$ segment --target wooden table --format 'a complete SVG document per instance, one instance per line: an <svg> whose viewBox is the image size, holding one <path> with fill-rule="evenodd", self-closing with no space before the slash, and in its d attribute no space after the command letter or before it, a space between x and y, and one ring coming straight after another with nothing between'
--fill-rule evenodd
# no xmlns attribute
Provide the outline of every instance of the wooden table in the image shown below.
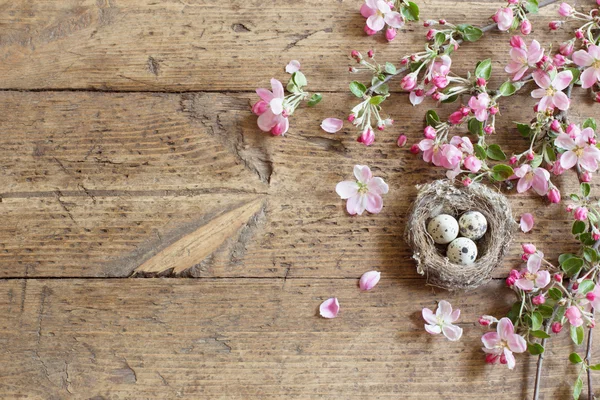
<svg viewBox="0 0 600 400"><path fill-rule="evenodd" d="M484 364L477 319L480 314L503 315L514 299L502 280L510 269L520 266L518 244L499 267L491 284L466 294L432 290L416 272L402 237L407 210L416 193L415 184L428 182L444 174L394 144L402 131L413 142L419 138L425 110L433 104L412 109L405 95L395 93L384 109L398 122L366 149L349 126L333 136L318 128L323 117L344 117L355 100L347 91L349 50L375 47L378 59L398 62L402 55L422 48L424 28L412 24L391 44L363 35L359 0L334 1L84 0L14 0L0 5L0 217L0 309L1 315L0 398L65 399L394 398L434 399L530 398L536 358L519 355L516 370ZM269 78L288 79L283 67L292 59L300 60L311 91L322 92L325 100L315 108L297 110L286 137L273 137L258 130L249 106L257 99L253 89L268 86ZM552 257L574 248L564 204L549 206L536 196L509 193L516 217L529 210L537 217L533 234L519 234L515 242L532 241ZM351 178L354 164L368 164L391 185L381 214L350 217L334 190L336 182ZM566 334L551 341L543 374L544 399L567 399L577 370L565 360L572 347ZM504 81L509 35L494 32L477 43L463 46L455 58L455 70L461 74L472 68L476 59L494 57L495 83ZM462 309L463 340L454 344L425 333L420 311L445 298ZM484 25L501 2L420 1L424 18L444 16L451 21ZM524 144L510 122L530 119L533 100L524 95L503 107L496 142L522 152ZM544 43L559 43L568 32L548 33L546 27L559 7L554 4L533 18L536 36ZM381 284L370 293L361 293L356 286L361 273L373 269L382 271ZM325 320L317 315L321 300L337 296L342 308L337 320ZM574 119L598 114L598 109L580 91L574 103ZM559 179L564 194L575 188L572 177ZM138 274L137 268L167 272ZM600 360L599 346L594 346L594 358Z"/></svg>

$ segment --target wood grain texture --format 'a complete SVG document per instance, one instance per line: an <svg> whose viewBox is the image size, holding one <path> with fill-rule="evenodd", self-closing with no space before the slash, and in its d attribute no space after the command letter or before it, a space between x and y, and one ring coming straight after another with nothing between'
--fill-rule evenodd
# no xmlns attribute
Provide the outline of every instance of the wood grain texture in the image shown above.
<svg viewBox="0 0 600 400"><path fill-rule="evenodd" d="M365 20L359 13L360 1L279 0L267 3L257 0L238 0L223 2L212 0L50 0L24 1L5 2L0 17L0 89L40 89L73 88L80 89L153 91L220 90L247 91L268 83L270 76L284 78L283 67L292 59L299 59L310 82L309 89L323 91L346 90L349 79L345 79L350 51L355 48L364 51L375 46L381 60L399 62L403 55L420 50L427 30L418 24L410 25L389 45L381 34L374 39L366 36L363 31ZM459 2L449 3L443 0L420 1L422 18L444 18L455 23L469 23L482 26L488 24L498 5L495 1ZM503 64L507 57L509 35L494 33L486 40L465 46L460 51L463 56L456 59L456 72L473 68L474 60L493 56ZM556 18L557 4L544 9L533 20L535 35L543 43L565 33L547 33L547 22Z"/></svg>
<svg viewBox="0 0 600 400"><path fill-rule="evenodd" d="M52 280L28 280L0 281L0 340L5 350L0 355L4 372L0 377L0 392L4 398L55 399L151 399L182 398L187 399L324 398L364 399L368 398L455 399L508 398L530 398L534 367L534 357L519 356L516 370L483 364L480 337L485 330L474 323L479 314L504 312L512 296L499 282L470 293L447 294L434 293L419 280L384 279L373 292L360 293L356 279L320 280L290 279L216 279ZM565 334L550 341L544 374L544 399L563 399L569 396L569 385L576 376L576 368L568 364L565 357L573 348ZM455 343L425 333L420 313L421 307L433 307L441 297L462 308L463 340ZM317 316L319 302L334 295L340 299L341 311L337 320L326 320ZM592 352L596 360L600 354L598 343Z"/></svg>

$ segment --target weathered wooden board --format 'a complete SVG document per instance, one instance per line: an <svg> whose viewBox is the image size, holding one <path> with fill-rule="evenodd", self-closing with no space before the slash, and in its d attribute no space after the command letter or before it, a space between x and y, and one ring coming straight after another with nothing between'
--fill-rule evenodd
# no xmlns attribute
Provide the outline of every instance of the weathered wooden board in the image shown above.
<svg viewBox="0 0 600 400"><path fill-rule="evenodd" d="M364 51L375 46L383 61L399 62L402 56L422 49L426 30L419 24L412 24L389 45L381 34L375 39L366 36L363 31L365 21L359 12L360 0L323 2L319 0L286 1L280 0L267 3L257 0L238 0L226 2L211 0L67 0L63 1L40 0L4 2L0 16L0 89L52 89L61 88L150 91L223 90L251 90L266 83L271 76L283 78L283 67L292 59L300 60L313 90L346 90L350 78L346 78L349 50L356 49ZM487 25L499 5L497 1L449 2L442 0L425 0L420 2L422 18L446 18L449 22ZM495 60L504 61L508 56L509 35L496 33L479 43L466 45L460 51L463 56L456 58L457 72L473 67L475 60L493 56ZM539 15L532 19L536 37L545 41L567 37L565 33L548 33L547 22L556 18L557 4L542 9Z"/></svg>
<svg viewBox="0 0 600 400"><path fill-rule="evenodd" d="M460 294L434 293L419 280L384 279L373 292L360 293L356 279L220 279L42 280L30 279L0 281L0 342L4 350L0 354L3 371L0 377L0 396L5 398L58 399L154 399L177 398L201 399L300 398L403 398L476 399L487 398L493 393L495 398L530 398L535 359L529 356L517 356L518 364L515 370L484 365L480 337L484 330L474 322L481 313L504 312L513 297L497 282L473 292ZM563 357L573 349L564 333L560 338L551 340L544 370L543 392L547 398L568 398L571 382L576 378L576 369ZM434 307L441 295L462 309L463 340L455 343L425 333L420 313L421 307ZM341 312L336 320L326 320L317 316L319 302L331 296L340 298ZM595 344L593 357L600 356L600 346Z"/></svg>

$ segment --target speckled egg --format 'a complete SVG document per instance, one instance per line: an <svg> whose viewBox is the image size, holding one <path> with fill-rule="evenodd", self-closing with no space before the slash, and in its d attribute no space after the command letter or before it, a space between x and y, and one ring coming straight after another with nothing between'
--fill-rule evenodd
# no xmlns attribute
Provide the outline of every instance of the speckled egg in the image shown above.
<svg viewBox="0 0 600 400"><path fill-rule="evenodd" d="M458 223L455 218L450 215L446 214L440 214L435 217L428 222L427 230L433 239L435 243L440 244L446 244L451 242L457 237L459 232L459 228Z"/></svg>
<svg viewBox="0 0 600 400"><path fill-rule="evenodd" d="M447 250L447 256L449 260L453 263L463 265L469 265L475 262L478 252L476 244L470 239L465 237L458 237L449 244Z"/></svg>
<svg viewBox="0 0 600 400"><path fill-rule="evenodd" d="M459 230L461 235L472 240L477 240L482 238L486 232L488 226L487 221L484 215L477 211L468 211L461 216L458 222L459 226Z"/></svg>

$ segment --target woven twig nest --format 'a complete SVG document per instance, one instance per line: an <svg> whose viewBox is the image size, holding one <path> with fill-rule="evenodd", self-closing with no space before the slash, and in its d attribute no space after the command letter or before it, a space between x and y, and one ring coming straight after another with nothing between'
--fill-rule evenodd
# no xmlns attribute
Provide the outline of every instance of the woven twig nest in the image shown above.
<svg viewBox="0 0 600 400"><path fill-rule="evenodd" d="M476 183L466 186L446 180L439 180L419 187L419 192L408 217L405 235L407 241L413 252L413 257L417 263L417 271L427 277L427 284L449 290L472 289L490 280L492 272L502 259L508 249L517 225L513 218L510 206L505 196L484 185ZM473 210L479 211L486 217L488 224L487 232L477 243L479 253L476 262L470 265L460 265L451 263L445 255L445 246L436 245L427 231L427 224L430 219L440 214L449 214L458 218L462 213Z"/></svg>

